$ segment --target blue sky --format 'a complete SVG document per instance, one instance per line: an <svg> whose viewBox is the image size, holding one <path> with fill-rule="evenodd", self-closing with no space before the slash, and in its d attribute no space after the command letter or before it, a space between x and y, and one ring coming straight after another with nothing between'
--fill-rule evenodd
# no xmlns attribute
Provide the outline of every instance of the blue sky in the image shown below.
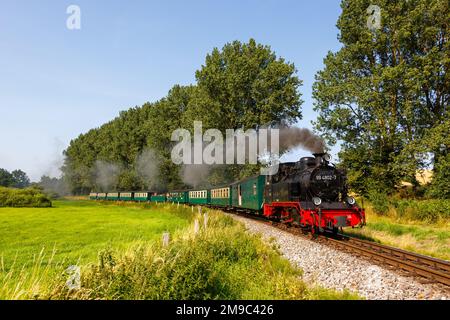
<svg viewBox="0 0 450 320"><path fill-rule="evenodd" d="M57 167L61 164L62 152L73 138L112 119L122 110L164 97L173 85L194 83L196 70L201 66L207 53L233 40L247 41L252 38L261 43L270 45L278 55L295 64L304 83L300 90L303 95L303 120L297 125L311 128L311 122L316 116L312 109L311 89L315 73L323 67L323 59L328 50L337 51L340 46L335 25L340 12L340 0L294 1L271 1L265 0L237 1L101 1L3 0L0 7L0 166L9 170L19 168L27 172L33 180L38 180L42 174L58 175ZM66 28L67 6L77 4L81 10L81 30L70 30ZM298 150L287 156L290 160L307 153ZM335 147L333 153L339 150Z"/></svg>

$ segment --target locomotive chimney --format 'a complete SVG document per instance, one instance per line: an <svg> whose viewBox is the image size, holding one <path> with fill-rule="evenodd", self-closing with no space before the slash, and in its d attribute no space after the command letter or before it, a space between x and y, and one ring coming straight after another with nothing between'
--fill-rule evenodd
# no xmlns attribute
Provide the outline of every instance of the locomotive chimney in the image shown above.
<svg viewBox="0 0 450 320"><path fill-rule="evenodd" d="M316 161L316 166L319 166L322 162L322 158L324 157L325 153L313 153L314 156Z"/></svg>
<svg viewBox="0 0 450 320"><path fill-rule="evenodd" d="M317 158L321 158L327 154L325 153L313 153L313 155Z"/></svg>

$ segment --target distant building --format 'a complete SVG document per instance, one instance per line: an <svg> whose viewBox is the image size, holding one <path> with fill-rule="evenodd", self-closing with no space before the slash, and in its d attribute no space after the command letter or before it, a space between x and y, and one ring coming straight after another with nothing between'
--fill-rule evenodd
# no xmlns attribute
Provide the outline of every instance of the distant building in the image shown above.
<svg viewBox="0 0 450 320"><path fill-rule="evenodd" d="M416 178L421 185L424 185L430 183L432 179L433 173L433 172L434 171L426 169L428 170L418 170L416 173Z"/></svg>
<svg viewBox="0 0 450 320"><path fill-rule="evenodd" d="M433 173L433 171L428 169L424 169L422 170L418 170L416 173L416 178L420 185L425 185L431 182ZM413 186L412 183L404 181L401 181L399 187L404 188L412 187Z"/></svg>

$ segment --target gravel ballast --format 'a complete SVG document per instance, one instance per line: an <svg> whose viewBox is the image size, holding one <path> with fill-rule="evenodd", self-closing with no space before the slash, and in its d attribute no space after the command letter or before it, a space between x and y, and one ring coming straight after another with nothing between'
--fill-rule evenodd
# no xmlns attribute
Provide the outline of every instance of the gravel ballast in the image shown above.
<svg viewBox="0 0 450 320"><path fill-rule="evenodd" d="M346 289L370 300L383 300L438 299L450 299L450 292L443 285L419 282L416 278L403 276L398 273L358 257L310 240L302 238L264 223L232 214L230 215L235 219L242 222L251 233L260 234L267 240L273 238L278 246L280 251L290 262L303 270L303 280L310 285L318 285L322 287L340 290Z"/></svg>

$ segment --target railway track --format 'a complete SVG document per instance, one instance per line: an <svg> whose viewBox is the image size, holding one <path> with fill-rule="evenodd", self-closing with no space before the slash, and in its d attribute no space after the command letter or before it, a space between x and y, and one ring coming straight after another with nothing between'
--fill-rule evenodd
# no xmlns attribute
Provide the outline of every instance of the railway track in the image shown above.
<svg viewBox="0 0 450 320"><path fill-rule="evenodd" d="M412 275L423 277L431 281L440 283L450 287L450 263L444 260L437 259L396 248L344 235L340 235L342 239L335 239L325 236L320 236L321 242L331 242L333 245L350 252L362 255L373 261L377 261L391 266L400 270L406 271Z"/></svg>
<svg viewBox="0 0 450 320"><path fill-rule="evenodd" d="M321 234L314 237L315 241L338 248L338 249L362 256L369 260L383 265L387 265L399 270L405 271L412 276L416 276L424 278L431 282L444 284L450 288L450 262L423 255L397 248L376 243L371 241L363 240L343 234L339 234L335 236L330 236ZM283 224L270 222L260 217L256 217L252 215L243 213L237 213L241 216L267 224L269 224L280 229L304 238L312 239L311 235L307 237L301 228L289 227Z"/></svg>

